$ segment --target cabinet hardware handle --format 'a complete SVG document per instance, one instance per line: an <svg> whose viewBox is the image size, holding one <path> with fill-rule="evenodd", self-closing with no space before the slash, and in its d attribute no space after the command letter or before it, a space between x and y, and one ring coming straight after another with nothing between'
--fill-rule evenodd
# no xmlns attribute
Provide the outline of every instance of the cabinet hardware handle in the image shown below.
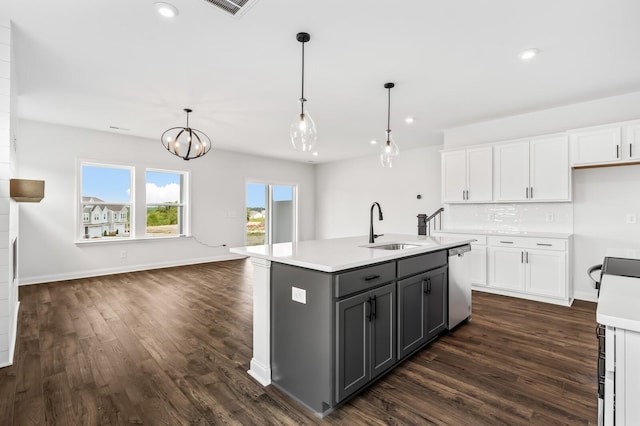
<svg viewBox="0 0 640 426"><path fill-rule="evenodd" d="M526 199L529 199L529 187L527 187L526 190Z"/></svg>
<svg viewBox="0 0 640 426"><path fill-rule="evenodd" d="M533 187L530 187L530 199L533 199L534 197Z"/></svg>
<svg viewBox="0 0 640 426"><path fill-rule="evenodd" d="M620 146L618 145L616 145L616 158L620 158L619 152L620 150Z"/></svg>
<svg viewBox="0 0 640 426"><path fill-rule="evenodd" d="M376 319L377 307L377 296L374 295L372 298L372 308L371 317L374 319Z"/></svg>
<svg viewBox="0 0 640 426"><path fill-rule="evenodd" d="M527 252L526 251L526 255L525 259L527 264L529 263L529 253Z"/></svg>
<svg viewBox="0 0 640 426"><path fill-rule="evenodd" d="M521 263L524 263L524 252L521 251Z"/></svg>
<svg viewBox="0 0 640 426"><path fill-rule="evenodd" d="M552 245L553 244L541 243L537 243L538 246L546 246L551 247Z"/></svg>
<svg viewBox="0 0 640 426"><path fill-rule="evenodd" d="M632 157L633 156L632 151L632 143L630 143L629 146L629 157Z"/></svg>
<svg viewBox="0 0 640 426"><path fill-rule="evenodd" d="M515 242L511 241L499 241L501 243L508 244L512 244Z"/></svg>
<svg viewBox="0 0 640 426"><path fill-rule="evenodd" d="M371 275L364 278L365 281L369 281L380 278L382 276L378 275Z"/></svg>
<svg viewBox="0 0 640 426"><path fill-rule="evenodd" d="M431 279L429 278L427 278L427 294L430 294L431 292Z"/></svg>
<svg viewBox="0 0 640 426"><path fill-rule="evenodd" d="M367 300L367 302L369 309L368 308L369 313L367 316L368 321L371 322L372 318L372 314L371 316L372 310L372 305L371 298L370 296Z"/></svg>
<svg viewBox="0 0 640 426"><path fill-rule="evenodd" d="M469 200L469 190L466 190L466 200Z"/></svg>

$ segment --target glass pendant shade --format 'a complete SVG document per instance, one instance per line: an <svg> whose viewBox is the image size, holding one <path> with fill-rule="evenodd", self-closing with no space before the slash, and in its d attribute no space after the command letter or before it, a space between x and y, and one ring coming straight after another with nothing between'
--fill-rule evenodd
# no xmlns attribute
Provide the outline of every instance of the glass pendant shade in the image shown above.
<svg viewBox="0 0 640 426"><path fill-rule="evenodd" d="M385 133L388 140L381 145L380 159L382 166L387 168L391 168L400 155L398 146L394 141L392 136L390 132Z"/></svg>
<svg viewBox="0 0 640 426"><path fill-rule="evenodd" d="M297 114L290 127L290 136L293 147L297 150L303 152L310 152L314 147L317 136L317 131L313 120L309 113L306 111L303 113Z"/></svg>
<svg viewBox="0 0 640 426"><path fill-rule="evenodd" d="M189 127L188 114L193 111L189 109L185 109L187 116L187 123L186 127L176 127L166 130L161 137L161 141L164 147L171 153L187 161L205 155L211 148L212 144L210 139L207 135L200 131Z"/></svg>

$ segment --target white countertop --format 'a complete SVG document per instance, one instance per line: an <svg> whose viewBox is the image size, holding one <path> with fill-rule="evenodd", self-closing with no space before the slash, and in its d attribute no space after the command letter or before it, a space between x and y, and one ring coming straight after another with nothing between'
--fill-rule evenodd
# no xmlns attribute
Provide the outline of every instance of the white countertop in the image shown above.
<svg viewBox="0 0 640 426"><path fill-rule="evenodd" d="M574 234L568 233L546 232L514 231L508 230L495 230L473 229L442 229L444 230L434 231L434 233L441 233L464 234L476 235L499 236L505 236L505 235L517 237L518 236L527 237L550 238L556 238L565 239L569 238Z"/></svg>
<svg viewBox="0 0 640 426"><path fill-rule="evenodd" d="M597 322L604 325L640 332L640 279L636 278L608 275L604 275L601 282L596 317Z"/></svg>
<svg viewBox="0 0 640 426"><path fill-rule="evenodd" d="M327 272L334 272L396 259L458 246L473 241L467 238L443 237L432 237L396 234L388 234L376 239L376 243L368 245L368 236L364 236L319 240L311 240L294 243L287 243L231 248L230 252L247 256L265 259L276 262ZM370 248L374 245L380 245L397 242L415 244L419 247L399 250L386 250Z"/></svg>

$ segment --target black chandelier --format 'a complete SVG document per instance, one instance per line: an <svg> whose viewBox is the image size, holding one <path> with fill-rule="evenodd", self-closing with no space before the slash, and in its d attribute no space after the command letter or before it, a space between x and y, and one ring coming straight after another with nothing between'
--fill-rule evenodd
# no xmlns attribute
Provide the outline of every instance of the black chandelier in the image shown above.
<svg viewBox="0 0 640 426"><path fill-rule="evenodd" d="M184 110L187 114L187 118L186 127L174 127L167 130L161 135L161 141L166 149L171 153L187 161L205 155L211 149L212 143L208 136L199 130L189 127L189 114L193 111L186 107Z"/></svg>

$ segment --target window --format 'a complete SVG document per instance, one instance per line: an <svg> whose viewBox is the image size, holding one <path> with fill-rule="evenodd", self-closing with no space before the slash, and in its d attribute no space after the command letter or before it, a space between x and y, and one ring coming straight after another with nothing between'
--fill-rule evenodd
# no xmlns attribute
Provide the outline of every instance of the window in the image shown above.
<svg viewBox="0 0 640 426"><path fill-rule="evenodd" d="M132 176L132 168L128 167L103 165L84 163L81 166L81 177L80 181L81 189L80 205L82 221L80 234L83 239L97 239L130 238L130 224L128 219L132 205L131 198ZM109 212L125 212L126 217L124 221L120 222L108 220Z"/></svg>
<svg viewBox="0 0 640 426"><path fill-rule="evenodd" d="M296 241L296 214L297 210L296 203L296 187L291 185L276 185L261 183L248 183L246 189L246 246L254 245L271 244Z"/></svg>
<svg viewBox="0 0 640 426"><path fill-rule="evenodd" d="M185 192L186 174L181 172L175 172L155 170L146 170L146 235L154 237L161 236L174 236L185 235Z"/></svg>
<svg viewBox="0 0 640 426"><path fill-rule="evenodd" d="M95 241L116 240L153 237L176 237L188 234L187 195L188 172L178 171L155 170L139 167L79 162L78 225L78 239ZM135 180L144 184L145 191L133 191ZM146 210L146 216L140 209L136 219L135 208Z"/></svg>

